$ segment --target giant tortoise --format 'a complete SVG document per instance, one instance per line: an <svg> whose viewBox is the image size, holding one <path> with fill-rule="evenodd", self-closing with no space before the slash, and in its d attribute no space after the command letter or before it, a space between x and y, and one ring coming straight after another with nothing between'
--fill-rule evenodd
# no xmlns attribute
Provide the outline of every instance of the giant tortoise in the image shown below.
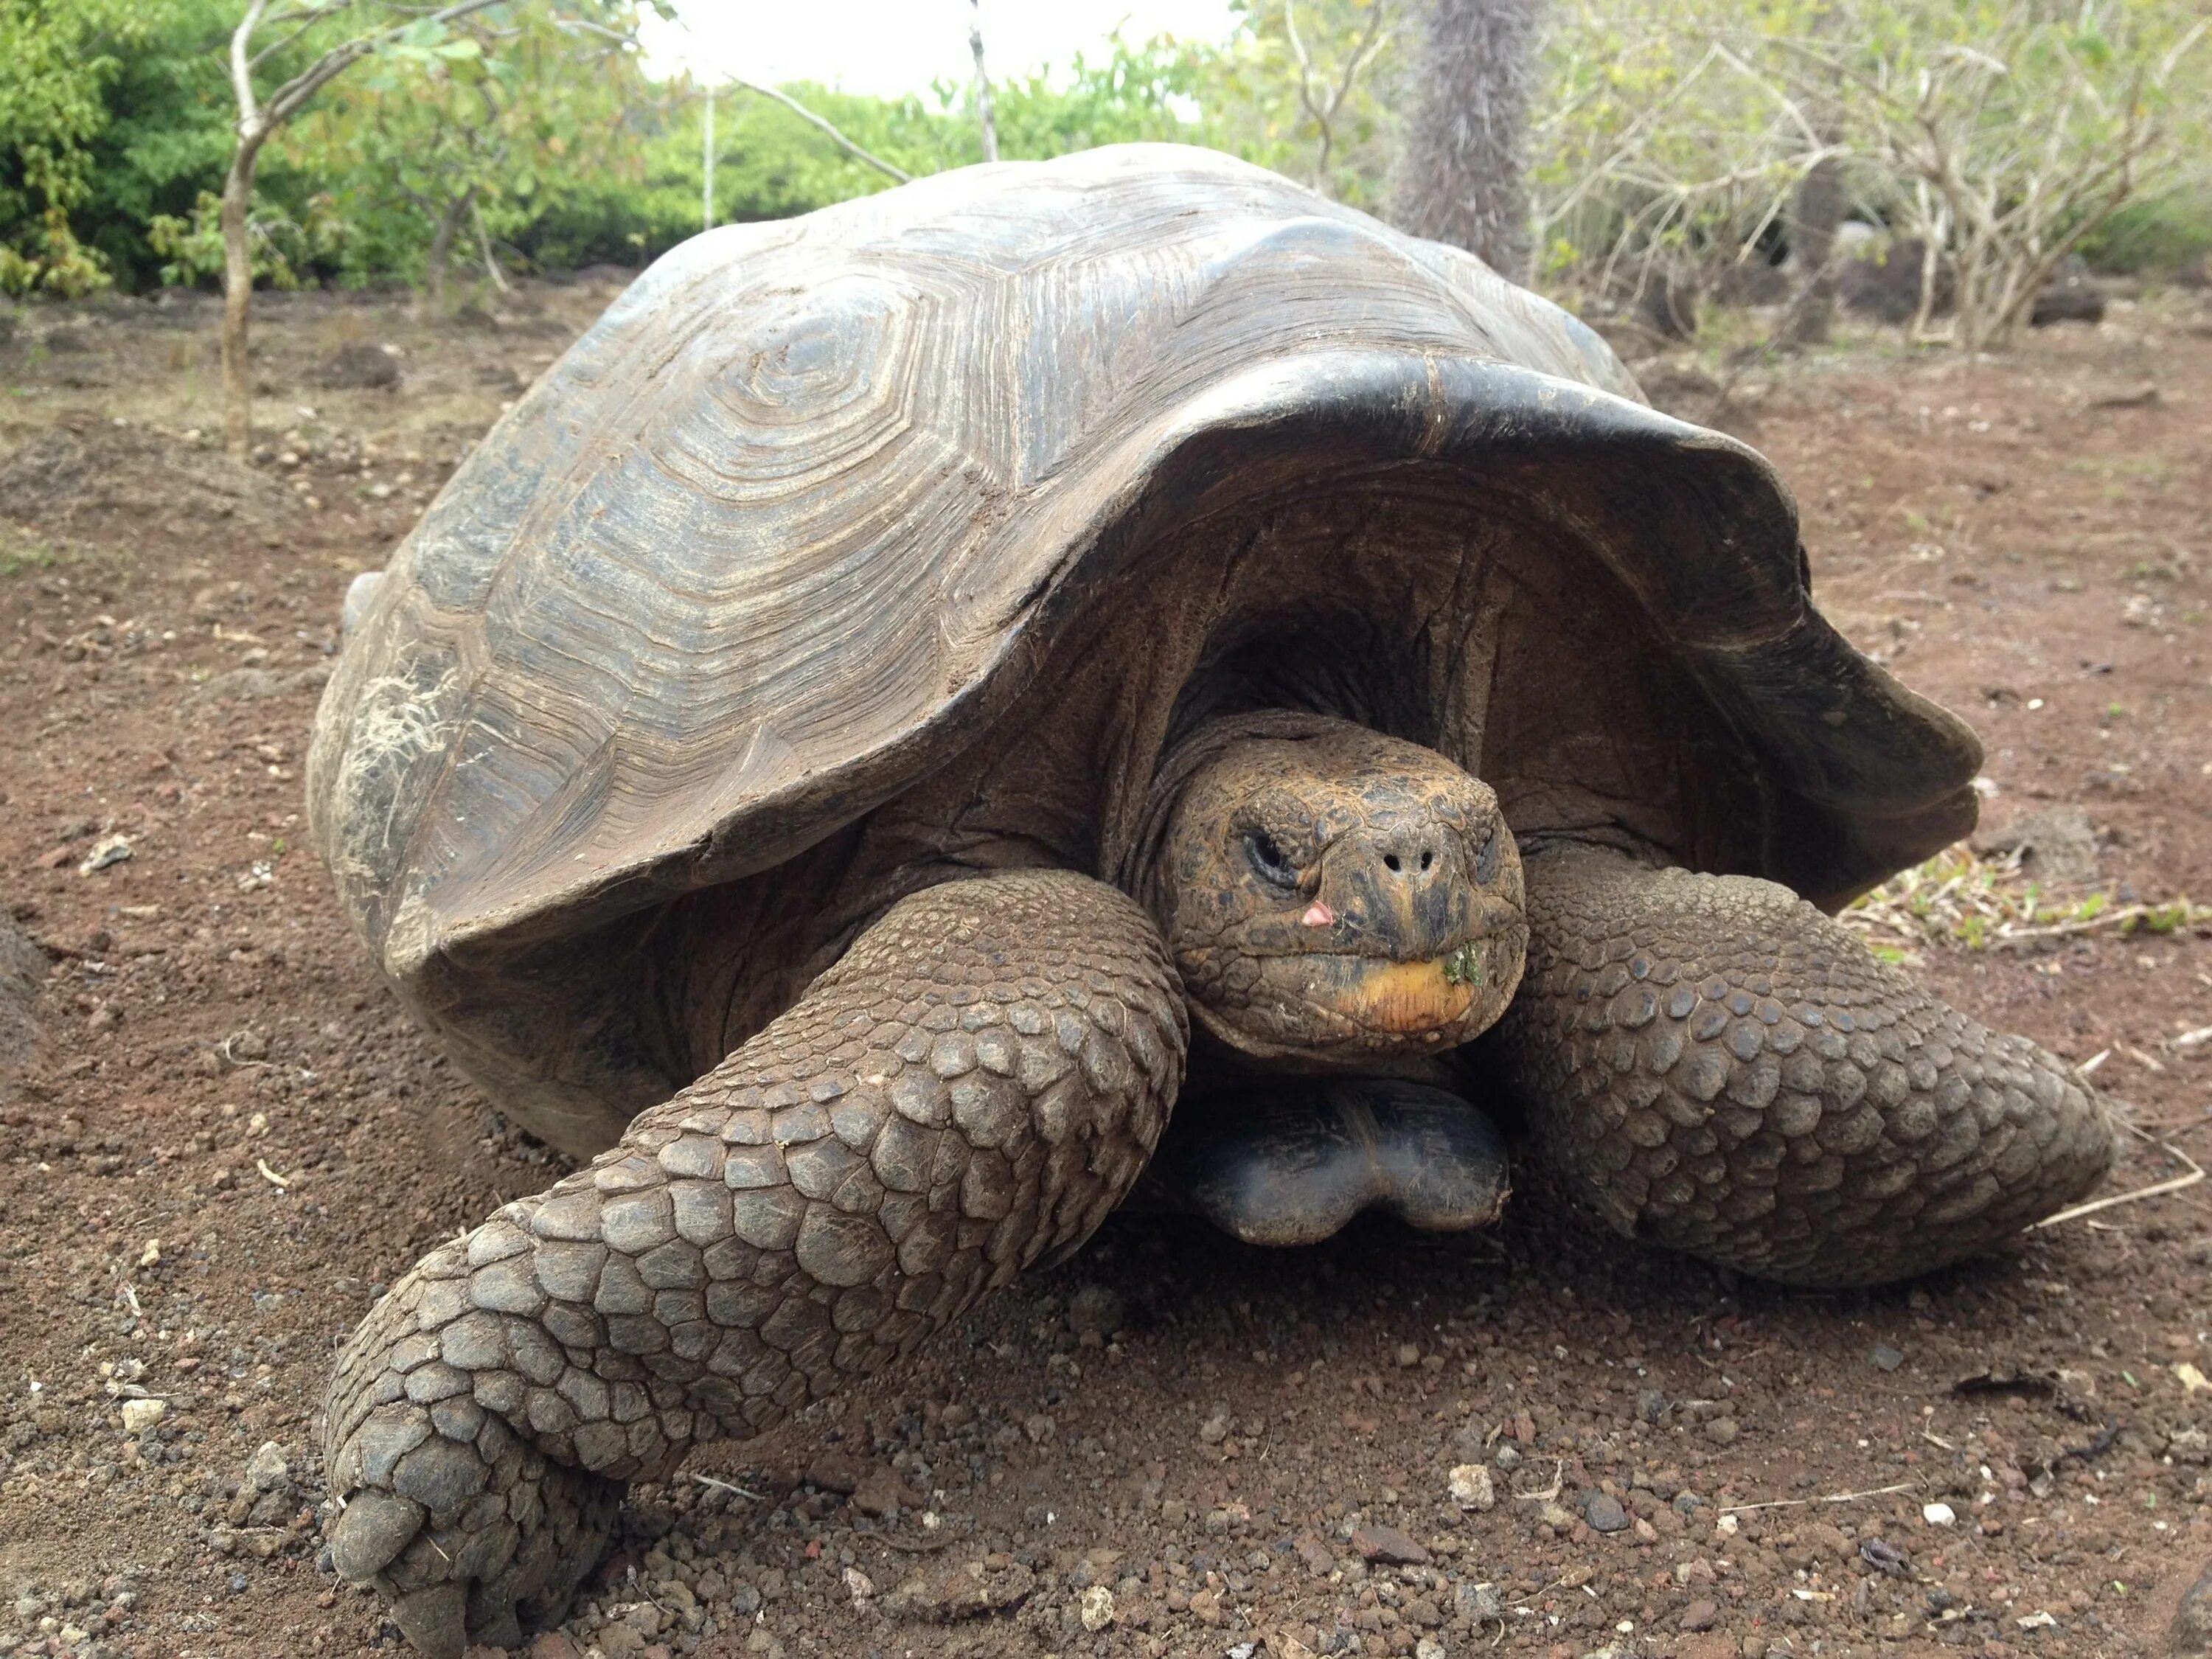
<svg viewBox="0 0 2212 1659"><path fill-rule="evenodd" d="M663 1476L702 1437L750 1435L908 1351L1020 1269L1073 1250L1139 1186L1258 1241L1312 1238L1370 1205L1441 1229L1495 1212L1498 1146L1474 1100L1499 1106L1623 1237L1798 1285L1864 1285L1978 1251L2093 1186L2114 1152L2105 1109L2062 1060L1952 1010L1829 919L1840 905L1973 824L1974 735L1850 647L1814 607L1790 496L1753 451L1654 411L1597 336L1482 265L1218 154L1141 145L952 173L787 222L715 230L664 257L534 386L451 479L364 605L319 711L308 775L313 834L383 973L500 1110L586 1165L426 1256L372 1310L339 1357L325 1419L338 1571L377 1585L418 1648L447 1656L556 1614L605 1544L623 1482Z"/></svg>

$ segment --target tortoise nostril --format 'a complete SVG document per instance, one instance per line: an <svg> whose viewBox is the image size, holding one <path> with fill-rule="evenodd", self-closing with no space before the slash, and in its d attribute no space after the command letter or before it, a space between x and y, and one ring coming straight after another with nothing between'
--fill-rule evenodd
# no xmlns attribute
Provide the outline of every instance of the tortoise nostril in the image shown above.
<svg viewBox="0 0 2212 1659"><path fill-rule="evenodd" d="M1434 854L1432 849L1424 848L1420 857L1420 868L1425 872L1431 868L1434 860Z"/></svg>
<svg viewBox="0 0 2212 1659"><path fill-rule="evenodd" d="M1400 858L1395 853L1386 855L1384 861L1386 867L1395 873L1402 871L1402 865Z"/></svg>

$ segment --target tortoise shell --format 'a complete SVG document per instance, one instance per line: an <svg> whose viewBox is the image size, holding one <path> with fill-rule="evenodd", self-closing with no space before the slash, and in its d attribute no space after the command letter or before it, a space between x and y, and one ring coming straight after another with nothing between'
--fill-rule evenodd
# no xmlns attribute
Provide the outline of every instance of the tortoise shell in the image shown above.
<svg viewBox="0 0 2212 1659"><path fill-rule="evenodd" d="M860 825L939 785L927 856L941 865L982 833L1113 879L1163 743L1190 709L1232 699L1314 702L1441 750L1494 785L1518 834L1627 836L1699 869L1769 876L1832 908L1971 827L1979 748L1968 728L1853 651L1814 608L1791 498L1762 458L1732 439L1656 414L1595 333L1458 250L1413 239L1260 169L1207 150L1146 144L950 173L790 221L714 230L652 265L487 435L404 541L346 648L320 708L307 775L312 832L383 970L501 1103L569 1152L589 1152L766 1018L837 940L786 914L829 896Z"/></svg>

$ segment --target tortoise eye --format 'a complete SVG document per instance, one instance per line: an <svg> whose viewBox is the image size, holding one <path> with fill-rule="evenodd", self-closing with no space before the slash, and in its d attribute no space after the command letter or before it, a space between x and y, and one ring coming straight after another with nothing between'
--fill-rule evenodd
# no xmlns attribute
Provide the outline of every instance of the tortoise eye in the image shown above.
<svg viewBox="0 0 2212 1659"><path fill-rule="evenodd" d="M1493 829L1486 838L1477 855L1474 870L1477 884L1486 885L1493 880L1498 872L1498 836Z"/></svg>
<svg viewBox="0 0 2212 1659"><path fill-rule="evenodd" d="M1280 848L1265 831L1249 832L1245 838L1245 848L1248 859L1257 873L1272 885L1292 890L1297 885L1297 872Z"/></svg>

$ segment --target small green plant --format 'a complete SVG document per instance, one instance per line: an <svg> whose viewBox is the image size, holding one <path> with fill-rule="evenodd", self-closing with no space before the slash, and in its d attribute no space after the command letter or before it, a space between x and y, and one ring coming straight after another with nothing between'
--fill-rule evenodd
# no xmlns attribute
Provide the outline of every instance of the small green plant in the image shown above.
<svg viewBox="0 0 2212 1659"><path fill-rule="evenodd" d="M51 544L26 532L0 525L0 579L11 578L28 569L48 568L58 562L59 556Z"/></svg>
<svg viewBox="0 0 2212 1659"><path fill-rule="evenodd" d="M1443 968L1445 979L1449 984L1480 987L1482 983L1482 965L1480 947L1471 942L1456 948L1443 958Z"/></svg>
<svg viewBox="0 0 2212 1659"><path fill-rule="evenodd" d="M2125 935L2142 931L2166 935L2187 928L2212 927L2212 905L2197 904L2185 895L2161 901L2116 903L2111 893L2099 890L2078 896L2049 894L2021 870L2017 855L1985 860L1960 843L1899 874L1847 907L1838 920L1862 935L1880 958L1894 963L1911 961L1917 951L1931 945L1972 951L2033 948L2065 939L2104 933Z"/></svg>

